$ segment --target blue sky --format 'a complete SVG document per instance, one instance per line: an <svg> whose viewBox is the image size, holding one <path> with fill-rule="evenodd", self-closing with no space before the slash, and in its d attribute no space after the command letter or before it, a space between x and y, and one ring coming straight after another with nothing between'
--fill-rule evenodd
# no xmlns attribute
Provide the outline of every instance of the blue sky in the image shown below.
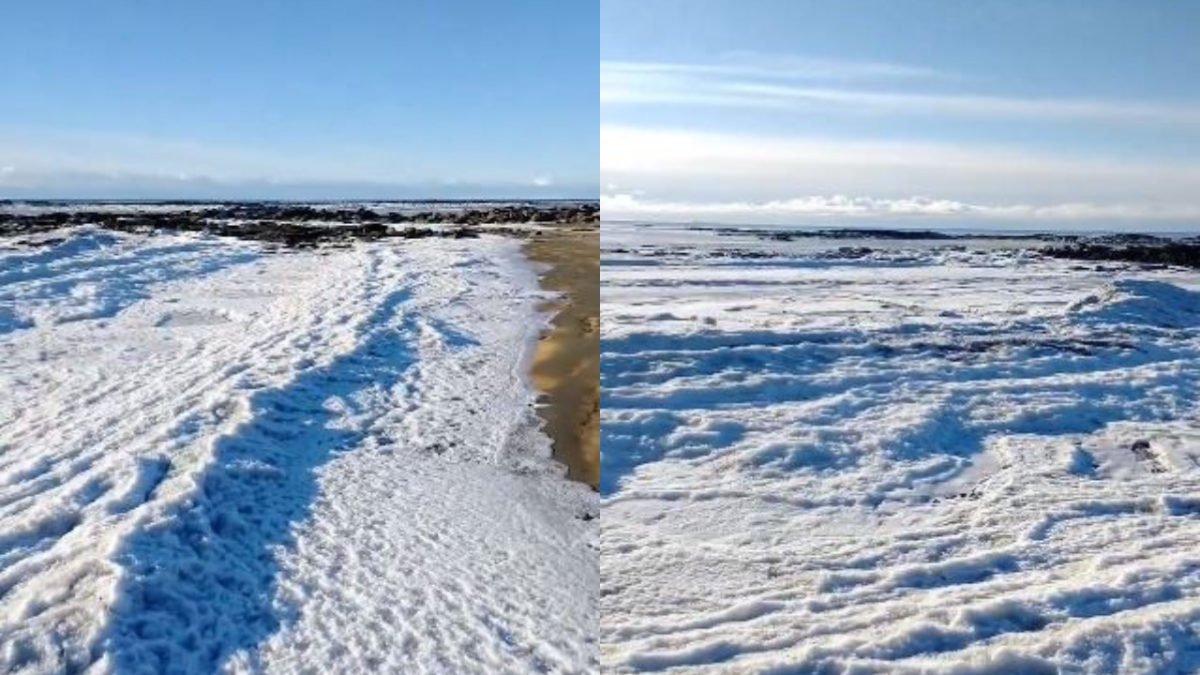
<svg viewBox="0 0 1200 675"><path fill-rule="evenodd" d="M769 221L845 218L893 222L919 217L970 222L1143 225L1173 229L1200 224L1200 67L1200 3L1187 1L1061 0L755 0L601 0L601 188L605 217Z"/></svg>
<svg viewBox="0 0 1200 675"><path fill-rule="evenodd" d="M598 36L595 3L551 0L411 2L380 0L206 0L202 2L15 0L3 8L4 39L0 43L0 196L115 197L386 197L595 196L598 162L596 53Z"/></svg>

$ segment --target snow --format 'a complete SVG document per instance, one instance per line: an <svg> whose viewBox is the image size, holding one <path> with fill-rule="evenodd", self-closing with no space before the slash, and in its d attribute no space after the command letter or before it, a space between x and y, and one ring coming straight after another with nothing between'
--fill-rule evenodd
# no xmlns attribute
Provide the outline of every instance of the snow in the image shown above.
<svg viewBox="0 0 1200 675"><path fill-rule="evenodd" d="M739 673L1104 673L1137 674L1194 673L1200 665L1200 438L1200 276L1189 271L1104 264L1083 266L988 241L950 247L883 241L777 242L691 230L604 223L602 271L602 492L600 661L604 672Z"/></svg>
<svg viewBox="0 0 1200 675"><path fill-rule="evenodd" d="M200 236L131 236L82 228L49 236L45 245L0 249L0 392L0 504L0 673L285 673L340 672L476 673L591 672L597 578L588 490L566 481L539 426L525 371L544 318L536 309L544 297L515 240L491 236L354 245L350 247L274 254L257 244Z"/></svg>

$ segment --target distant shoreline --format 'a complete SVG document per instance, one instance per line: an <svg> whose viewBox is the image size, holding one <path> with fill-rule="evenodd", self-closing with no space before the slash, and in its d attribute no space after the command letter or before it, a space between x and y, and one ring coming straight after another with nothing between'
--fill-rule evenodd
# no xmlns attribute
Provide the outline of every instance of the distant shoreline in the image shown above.
<svg viewBox="0 0 1200 675"><path fill-rule="evenodd" d="M999 242L1011 248L1025 248L1047 257L1094 262L1119 262L1158 267L1200 268L1200 233L1099 232L1095 233L1071 232L1061 233L1034 231L1020 232L973 232L960 229L952 230L791 226L770 227L715 224L675 224L626 222L625 227L662 227L707 234L718 238L753 239L768 243L813 242L855 257L869 254L876 248L903 248L906 244L940 247L961 247L980 242ZM788 253L756 251L752 255L757 258L786 257ZM609 248L610 254L625 250ZM840 246L832 242L847 242ZM611 225L615 221L603 221Z"/></svg>
<svg viewBox="0 0 1200 675"><path fill-rule="evenodd" d="M828 233L835 238L850 238L844 233L861 233L862 238L886 238L888 234L897 234L896 238L919 238L911 235L929 234L938 239L1041 239L1052 240L1112 236L1138 236L1172 239L1200 237L1200 221L1190 227L1122 227L1072 227L1060 229L1018 222L1000 226L993 222L974 224L951 224L938 227L928 219L922 219L919 224L898 225L893 221L878 226L839 220L836 224L694 221L668 221L622 218L607 218L601 215L602 226L639 227L704 231L728 231L742 233L788 233L798 237L818 237Z"/></svg>
<svg viewBox="0 0 1200 675"><path fill-rule="evenodd" d="M406 239L429 237L473 238L485 231L497 234L515 234L519 230L549 226L556 223L592 224L598 220L598 202L532 202L498 203L450 202L434 204L429 202L396 202L400 209L377 203L308 202L293 204L274 202L223 202L188 206L181 204L106 204L80 201L79 208L58 204L37 205L28 203L8 209L0 209L0 236L38 234L73 226L91 226L126 233L193 232L280 244L291 247L304 247L355 240Z"/></svg>

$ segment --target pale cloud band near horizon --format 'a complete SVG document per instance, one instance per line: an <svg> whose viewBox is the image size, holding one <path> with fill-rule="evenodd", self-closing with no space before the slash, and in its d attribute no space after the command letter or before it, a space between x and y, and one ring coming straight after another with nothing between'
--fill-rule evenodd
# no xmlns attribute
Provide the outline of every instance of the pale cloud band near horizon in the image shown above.
<svg viewBox="0 0 1200 675"><path fill-rule="evenodd" d="M1000 222L1021 221L1091 222L1134 219L1146 221L1186 221L1200 219L1200 205L1180 205L1067 203L1044 205L1018 204L976 204L919 196L896 199L882 199L841 195L816 195L760 202L678 202L653 200L626 193L611 193L600 196L603 218L610 221L635 220L679 222L696 221L717 221L738 224L767 224L791 222L798 218L827 219L858 219L878 217L983 220Z"/></svg>
<svg viewBox="0 0 1200 675"><path fill-rule="evenodd" d="M472 196L586 198L595 191L594 184L568 183L549 173L536 173L524 181L487 166L462 167L446 164L441 177L425 175L406 164L401 157L378 149L347 146L270 149L167 138L141 134L0 129L0 198L122 198L126 197L213 198L248 197L276 198L331 197L468 197Z"/></svg>
<svg viewBox="0 0 1200 675"><path fill-rule="evenodd" d="M962 217L1097 218L1191 218L1200 212L1200 164L1142 161L1043 153L1023 149L940 143L881 140L849 140L709 132L609 124L601 126L601 176L610 210L619 207L648 216L693 212L711 215L761 214L765 211L822 214L896 215L897 209L918 211L923 215L954 215ZM855 195L858 201L810 201L813 195ZM636 204L613 202L618 193L637 197ZM913 195L931 195L930 199L918 200Z"/></svg>

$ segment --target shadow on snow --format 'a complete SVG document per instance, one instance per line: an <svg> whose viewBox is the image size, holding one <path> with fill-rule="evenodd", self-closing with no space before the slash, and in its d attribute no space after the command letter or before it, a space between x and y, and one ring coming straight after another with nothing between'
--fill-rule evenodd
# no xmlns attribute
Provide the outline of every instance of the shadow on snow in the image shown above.
<svg viewBox="0 0 1200 675"><path fill-rule="evenodd" d="M16 307L52 306L58 310L57 322L110 318L137 301L149 298L149 285L188 276L199 277L257 258L259 254L251 250L230 249L215 240L145 246L130 250L114 249L121 241L108 233L84 232L35 253L24 253L0 257L0 335L32 327L35 323L17 312Z"/></svg>
<svg viewBox="0 0 1200 675"><path fill-rule="evenodd" d="M278 629L283 618L273 604L278 549L292 544L292 528L308 517L318 490L316 470L336 453L352 449L364 438L364 432L335 424L341 419L359 412L355 394L372 389L391 390L414 360L407 337L412 327L398 309L410 296L403 290L389 296L364 325L358 348L323 367L303 372L284 388L261 391L250 397L250 419L215 445L213 463L198 479L198 493L167 518L135 534L113 558L126 570L105 644L119 675L146 673L213 673L236 651L255 646ZM326 405L335 396L342 409ZM159 481L168 471L165 466L156 473ZM147 499L157 485L154 481L147 489Z"/></svg>
<svg viewBox="0 0 1200 675"><path fill-rule="evenodd" d="M888 441L888 457L898 461L922 461L939 455L966 456L980 451L989 434L1063 435L1095 432L1113 421L1156 421L1190 408L1200 397L1200 357L1187 339L1146 339L1200 327L1200 293L1158 281L1122 280L1113 284L1105 297L1090 298L1060 318L1004 324L961 322L947 329L904 324L884 330L781 333L708 331L690 335L639 334L602 342L603 473L599 490L611 495L639 465L671 457L687 459L717 452L742 440L745 429L734 421L719 421L721 411L795 403L815 403L795 423L812 429L858 419L860 429L880 424L880 414L896 404L929 406L923 421L902 430ZM838 470L855 464L855 455L832 449L833 442L820 441L768 445L749 455L753 467L774 470ZM1008 417L990 412L1008 403L1014 411L1031 396L1049 400L1039 411ZM1132 380L1115 377L1087 378L1145 366L1154 369ZM707 421L702 428L688 424L698 411Z"/></svg>

